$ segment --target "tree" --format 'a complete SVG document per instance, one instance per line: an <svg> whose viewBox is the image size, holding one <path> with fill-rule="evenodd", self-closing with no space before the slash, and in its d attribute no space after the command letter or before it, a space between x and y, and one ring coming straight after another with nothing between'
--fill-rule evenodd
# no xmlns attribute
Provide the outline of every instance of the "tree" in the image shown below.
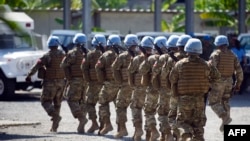
<svg viewBox="0 0 250 141"><path fill-rule="evenodd" d="M195 10L201 10L206 12L201 13L200 16L204 21L203 20L204 25L214 27L214 26L221 27L232 27L236 32L238 27L237 25L238 21L237 16L238 4L238 0L213 0L215 1L209 0L211 1L203 0L196 0L195 3ZM250 0L246 0L247 6L245 7L249 10L250 8L249 3L250 5ZM250 23L250 19L249 15L246 19L246 23L248 24Z"/></svg>

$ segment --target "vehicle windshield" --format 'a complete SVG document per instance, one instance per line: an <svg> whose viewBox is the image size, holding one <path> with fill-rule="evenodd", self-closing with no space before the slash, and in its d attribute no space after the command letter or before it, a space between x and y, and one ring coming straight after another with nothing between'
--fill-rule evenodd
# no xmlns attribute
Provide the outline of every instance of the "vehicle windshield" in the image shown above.
<svg viewBox="0 0 250 141"><path fill-rule="evenodd" d="M242 37L240 41L241 48L242 47L246 49L244 50L250 50L250 36L244 36L246 37Z"/></svg>
<svg viewBox="0 0 250 141"><path fill-rule="evenodd" d="M31 43L31 39L27 36L20 36L11 34L7 35L9 34L3 34L1 35L0 36L0 49L16 49L25 48L32 47Z"/></svg>

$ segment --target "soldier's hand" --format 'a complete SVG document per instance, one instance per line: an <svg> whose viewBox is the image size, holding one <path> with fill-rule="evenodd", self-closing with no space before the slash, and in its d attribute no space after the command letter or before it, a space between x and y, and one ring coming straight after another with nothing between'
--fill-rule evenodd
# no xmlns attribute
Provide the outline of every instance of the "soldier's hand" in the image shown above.
<svg viewBox="0 0 250 141"><path fill-rule="evenodd" d="M31 82L31 77L29 76L28 75L25 79L26 82Z"/></svg>

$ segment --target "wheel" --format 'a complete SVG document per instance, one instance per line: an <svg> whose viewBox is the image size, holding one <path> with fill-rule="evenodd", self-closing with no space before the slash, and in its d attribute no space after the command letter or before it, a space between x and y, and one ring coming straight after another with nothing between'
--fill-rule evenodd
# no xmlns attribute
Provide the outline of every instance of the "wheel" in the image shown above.
<svg viewBox="0 0 250 141"><path fill-rule="evenodd" d="M9 79L4 76L2 72L0 72L0 99L9 99L13 97L15 93L15 79Z"/></svg>

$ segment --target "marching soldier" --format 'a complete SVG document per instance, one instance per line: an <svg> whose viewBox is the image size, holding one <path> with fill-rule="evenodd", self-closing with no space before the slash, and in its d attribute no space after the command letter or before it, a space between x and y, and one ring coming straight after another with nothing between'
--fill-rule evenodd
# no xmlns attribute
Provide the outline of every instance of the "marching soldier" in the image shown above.
<svg viewBox="0 0 250 141"><path fill-rule="evenodd" d="M99 94L99 105L100 103L99 109L100 127L98 135L104 135L113 130L113 128L110 119L110 110L109 103L113 101L114 103L120 86L114 79L112 70L112 66L111 66L113 62L116 58L118 54L118 51L117 46L121 46L121 40L119 36L117 35L111 35L108 37L107 46L107 51L104 52L99 58L95 66L98 81L103 84L103 85Z"/></svg>
<svg viewBox="0 0 250 141"><path fill-rule="evenodd" d="M142 115L142 109L144 105L145 98L145 94L146 86L142 85L141 82L142 76L139 72L139 67L140 65L144 60L147 54L144 54L142 53L138 55L130 59L132 59L128 67L128 80L129 86L133 89L132 94L130 107L132 112L132 118L133 124L135 128L133 139L135 141L141 141L141 136L143 135L142 122L143 124ZM126 42L127 46L138 46L138 44L139 40L138 40L137 36L128 36Z"/></svg>
<svg viewBox="0 0 250 141"><path fill-rule="evenodd" d="M141 44L141 49L143 53L144 51L145 56L147 56L144 61L140 64L139 71L143 76L142 79L142 83L147 86L146 93L146 97L144 105L145 118L146 118L145 124L145 129L147 132L146 138L150 140L151 141L155 141L160 136L158 131L156 127L156 121L155 117L158 99L158 92L156 88L156 87L159 88L159 84L152 84L150 80L152 76L152 68L156 61L157 60L159 59L159 55L158 54L152 55L153 54L154 44L154 40L153 38L149 36L146 36L142 39ZM155 85L154 87L151 85Z"/></svg>
<svg viewBox="0 0 250 141"><path fill-rule="evenodd" d="M205 106L204 99L204 95L209 91L210 83L214 83L216 81L220 78L220 74L216 68L210 65L204 60L199 57L202 52L202 47L200 39L189 39L183 51L187 52L188 57L182 59L176 63L170 73L171 89L173 95L178 97L177 109L177 116L176 121L178 126L177 127L179 131L180 135L179 141L193 140L194 141L204 141L204 128L206 121L204 119L205 115L205 111L204 106Z"/></svg>
<svg viewBox="0 0 250 141"><path fill-rule="evenodd" d="M48 115L52 117L52 122L53 120L52 126L50 131L53 132L57 132L57 128L58 128L61 117L60 115L61 103L63 99L63 92L65 84L64 77L64 73L62 68L60 68L60 64L62 60L65 55L63 51L59 50L58 47L60 43L59 38L56 36L52 36L48 39L47 44L50 50L38 60L38 61L31 69L26 78L26 82L31 82L31 76L35 74L38 70L38 77L44 80L42 82L43 89L42 87L41 104L43 108L44 108Z"/></svg>
<svg viewBox="0 0 250 141"><path fill-rule="evenodd" d="M239 91L240 89L241 84L243 80L243 72L239 62L237 58L230 49L228 49L229 44L228 39L226 36L222 35L218 35L215 39L214 43L217 48L211 55L209 60L211 64L217 68L221 74L221 79L217 82L213 84L208 98L209 102L209 104L214 112L222 119L222 123L220 127L220 131L223 132L224 130L224 125L229 124L232 120L230 116L230 106L229 102L231 95L234 91ZM233 84L233 82L232 77L234 73L236 78L235 84Z"/></svg>
<svg viewBox="0 0 250 141"><path fill-rule="evenodd" d="M161 132L161 136L160 141L165 141L165 140L169 141L173 138L172 136L170 127L168 123L168 117L169 107L170 93L170 89L171 88L167 87L166 80L167 79L165 73L166 72L161 71L163 64L168 60L169 56L167 53L167 46L166 41L167 43L167 38L163 36L158 36L160 37L156 37L154 41L155 48L158 52L160 56L159 58L160 59L156 61L152 68L152 84L157 83L158 83L160 87L159 88L155 87L155 89L159 89L159 96L157 112L159 116L158 115L158 119L160 123L160 127L159 131Z"/></svg>
<svg viewBox="0 0 250 141"><path fill-rule="evenodd" d="M99 93L102 86L102 83L98 82L95 69L95 65L100 56L101 56L105 46L106 46L106 40L105 36L100 34L96 34L92 40L91 44L94 49L87 54L86 58L83 58L82 62L81 67L83 73L84 79L85 79L87 83L86 96L86 102L89 119L92 120L92 124L90 128L86 131L89 133L93 133L94 131L99 129L99 127L96 118L97 118L96 111L95 107L98 101Z"/></svg>
<svg viewBox="0 0 250 141"><path fill-rule="evenodd" d="M167 71L164 72L168 74L166 74L169 79L169 74L177 61L181 60L183 58L187 57L187 53L184 51L184 47L189 39L193 38L192 37L188 35L184 34L180 36L175 38L170 38L168 44L171 50L173 48L176 50L174 51L172 50L174 52L174 56L170 57L169 58L167 62L165 67L163 68L167 68ZM168 115L168 119L172 129L172 133L174 137L178 140L178 136L179 134L177 128L176 130L176 125L177 109L178 97L171 95L170 100L170 110ZM170 85L170 82L169 83Z"/></svg>
<svg viewBox="0 0 250 141"><path fill-rule="evenodd" d="M130 86L128 84L128 66L135 55L135 51L138 40L136 35L132 34L128 34L125 38L124 43L127 50L117 56L115 60L112 65L114 79L120 86L116 99L116 122L118 125L118 132L113 136L116 138L120 138L124 136L128 135L127 129L125 124L127 120L127 108L129 105L131 101L132 90Z"/></svg>
<svg viewBox="0 0 250 141"><path fill-rule="evenodd" d="M61 67L65 70L64 71L67 81L67 90L65 94L67 98L67 101L73 116L79 120L79 124L77 129L78 133L83 133L85 132L84 127L87 122L86 115L85 90L85 84L82 73L80 67L83 59L87 53L87 51L85 47L87 40L85 34L79 33L78 33L74 36L73 41L73 42L75 46L72 50L71 49L61 63Z"/></svg>

